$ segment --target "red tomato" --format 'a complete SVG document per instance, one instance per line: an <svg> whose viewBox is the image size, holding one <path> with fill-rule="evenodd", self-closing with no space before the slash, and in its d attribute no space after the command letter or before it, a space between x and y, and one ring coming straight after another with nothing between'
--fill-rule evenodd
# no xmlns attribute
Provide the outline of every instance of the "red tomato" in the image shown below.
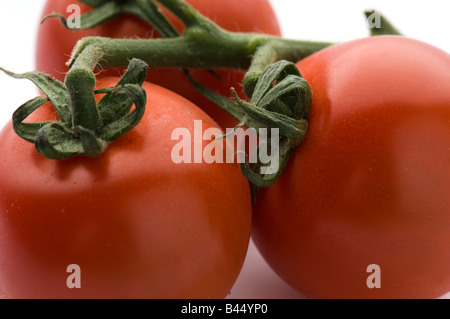
<svg viewBox="0 0 450 319"><path fill-rule="evenodd" d="M155 30L135 17L123 16L108 23L89 30L72 31L64 28L58 19L51 19L46 21L40 26L37 39L36 66L37 70L46 73L63 81L64 75L68 70L65 65L77 41L83 37L90 36L99 36L117 38L146 38L159 37ZM211 19L224 28L230 31L257 32L280 36L280 29L276 17L268 0L236 0L222 1L200 0L188 0L198 11ZM150 70L148 80L165 87L187 98L203 109L224 128L231 128L238 124L236 120L224 111L204 97L193 88L182 71L175 69L155 69ZM245 73L240 71L215 70L223 79L218 78L205 70L191 70L191 75L198 81L225 96L231 96L230 87L235 87L242 97L244 97L241 84ZM92 10L88 6L73 0L48 0L43 12L43 17L55 11L68 17L71 13L66 13L69 4L78 3L82 13ZM180 32L185 28L173 15L169 15L171 21ZM104 72L108 75L112 73Z"/></svg>
<svg viewBox="0 0 450 319"><path fill-rule="evenodd" d="M207 115L188 101L172 92L150 83L143 83L148 95L146 115L134 130L112 144L101 156L94 158L77 158L61 161L47 159L36 152L33 145L20 139L8 124L0 134L1 145L0 188L0 296L11 298L223 298L229 293L239 273L245 257L251 228L251 204L247 182L235 164L175 164L171 158L171 149L175 142L170 140L174 128L185 128L193 132L194 120L201 120L203 129L217 126ZM80 266L80 288L69 289L66 283L71 273L66 272L67 267L73 264ZM38 118L51 119L55 116L48 103ZM99 87L107 87L115 84L119 78L102 78Z"/></svg>
<svg viewBox="0 0 450 319"><path fill-rule="evenodd" d="M261 189L255 206L253 238L262 254L277 273L296 289L313 298L436 298L450 291L450 134L450 56L445 52L422 42L401 37L381 36L352 41L325 49L301 61L298 66L307 81L312 85L313 97L309 131L303 144L298 147L279 181L268 189ZM377 265L380 269L373 271L371 265ZM381 288L372 287L379 283Z"/></svg>

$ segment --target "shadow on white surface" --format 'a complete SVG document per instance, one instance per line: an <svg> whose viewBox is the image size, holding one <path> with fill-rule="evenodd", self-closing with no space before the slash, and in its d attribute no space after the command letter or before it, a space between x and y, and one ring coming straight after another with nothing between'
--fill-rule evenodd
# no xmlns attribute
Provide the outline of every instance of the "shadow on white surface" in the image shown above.
<svg viewBox="0 0 450 319"><path fill-rule="evenodd" d="M230 293L227 299L305 299L304 295L297 292L287 284L273 271L260 254L252 241L251 240L246 259L242 271Z"/></svg>
<svg viewBox="0 0 450 319"><path fill-rule="evenodd" d="M227 298L228 299L306 299L306 297L292 288L286 283L273 271L260 254L252 241L250 243L246 259L241 273ZM438 299L450 299L450 292L447 293Z"/></svg>

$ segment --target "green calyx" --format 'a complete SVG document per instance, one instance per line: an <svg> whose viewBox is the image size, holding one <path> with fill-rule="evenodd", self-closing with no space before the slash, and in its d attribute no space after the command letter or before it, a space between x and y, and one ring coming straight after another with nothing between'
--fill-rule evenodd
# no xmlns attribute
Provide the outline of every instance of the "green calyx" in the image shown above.
<svg viewBox="0 0 450 319"><path fill-rule="evenodd" d="M96 9L80 16L79 25L75 27L77 29L88 29L102 24L120 15L129 14L136 16L145 21L154 27L158 33L167 38L179 36L176 30L166 18L153 0L79 0L82 2ZM74 27L70 24L62 14L56 13L45 16L42 23L49 18L59 18L64 26L69 29L73 29Z"/></svg>
<svg viewBox="0 0 450 319"><path fill-rule="evenodd" d="M246 92L250 92L249 102L240 99L236 92L233 92L238 105L245 113L239 125L257 128L265 127L270 128L265 144L268 149L272 149L271 145L272 141L271 137L272 131L276 127L277 145L275 149L278 153L276 159L278 163L278 168L275 172L263 173L268 164L260 161L250 165L246 160L241 166L243 173L251 183L258 187L267 187L276 182L281 175L293 151L305 138L308 126L308 120L312 99L312 93L311 88L307 81L302 77L300 72L294 63L282 60L268 66L261 74L252 89L244 88ZM254 73L249 76L254 77Z"/></svg>
<svg viewBox="0 0 450 319"><path fill-rule="evenodd" d="M39 72L32 72L21 74L16 74L2 69L6 74L19 79L27 79L35 83L46 97L37 97L20 106L13 114L13 129L23 139L34 144L38 152L51 159L61 160L76 156L85 156L94 157L99 155L107 148L108 144L120 138L134 128L140 121L144 115L146 102L146 94L142 86L147 73L147 65L142 61L135 59L130 62L128 70L114 87L106 88L94 91L95 78L92 72L85 69L79 68L69 72L64 83ZM24 122L26 118L40 107L44 105L47 101L51 102L60 120L32 123ZM95 94L106 94L96 103ZM136 107L131 111L133 103Z"/></svg>
<svg viewBox="0 0 450 319"><path fill-rule="evenodd" d="M264 138L264 148L277 151L277 156L271 155L277 163L278 169L274 172L268 172L266 168L274 164L258 161L249 163L246 155L241 167L242 173L256 188L270 186L280 177L293 151L305 138L308 126L308 120L312 99L311 87L303 77L295 64L284 60L280 60L268 66L261 74L251 73L246 74L252 79L244 78L244 91L248 94L249 102L242 100L232 88L236 103L208 89L190 78L191 83L203 94L236 118L240 122L236 128L243 126L254 129L257 134L262 127L268 133ZM272 147L273 140L271 136L275 133L277 147ZM230 133L218 138L226 138ZM246 82L249 87L245 87ZM259 152L259 148L255 152Z"/></svg>

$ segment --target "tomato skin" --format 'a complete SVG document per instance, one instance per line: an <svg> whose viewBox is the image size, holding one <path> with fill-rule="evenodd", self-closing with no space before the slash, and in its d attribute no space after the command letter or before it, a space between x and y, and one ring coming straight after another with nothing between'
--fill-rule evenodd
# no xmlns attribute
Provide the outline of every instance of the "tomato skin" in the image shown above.
<svg viewBox="0 0 450 319"><path fill-rule="evenodd" d="M149 83L143 83L148 96L146 115L135 129L113 144L98 158L80 157L62 161L49 160L36 152L33 145L18 138L9 125L1 131L0 202L0 290L4 298L224 298L230 291L240 271L246 254L251 226L251 204L247 182L236 164L175 164L171 159L171 150L176 141L171 141L172 130L179 127L193 130L193 120L203 120L203 130L218 126L208 116L190 102L168 90ZM70 275L65 269L72 264L80 265L81 272L81 289L69 289L65 282ZM119 78L102 78L99 87L112 86ZM47 108L38 115L40 119L55 118L47 103Z"/></svg>
<svg viewBox="0 0 450 319"><path fill-rule="evenodd" d="M160 38L159 34L151 27L136 17L128 16L121 16L105 24L89 30L70 31L62 27L58 19L48 19L39 27L36 54L36 67L38 71L43 72L63 81L65 74L68 70L65 64L78 40L87 36L99 36L115 38ZM268 0L251 0L241 1L237 0L221 1L199 0L186 1L200 12L214 21L220 26L230 31L255 32L281 36L279 24ZM158 68L151 68L147 80L167 88L185 97L206 111L222 128L232 128L237 124L237 120L204 97L193 88L182 71L178 69ZM237 70L215 70L221 79L207 71L198 69L191 69L191 74L196 80L223 95L231 97L230 88L234 86L241 97L245 97L241 84L245 73ZM66 13L68 5L75 3L80 5L82 13L89 11L93 8L73 0L48 0L43 11L43 17L53 12L57 12L69 17L71 13ZM170 21L181 33L184 28L181 22L164 8L164 12L168 15ZM117 74L117 71L99 72L99 76Z"/></svg>
<svg viewBox="0 0 450 319"><path fill-rule="evenodd" d="M343 43L318 52L298 63L298 67L312 88L313 96L309 130L305 141L295 152L279 181L268 189L261 189L254 209L253 238L257 247L274 270L288 283L311 298L437 298L450 291L450 199L448 192L450 185L450 56L445 52L416 40L390 36L381 36ZM366 281L371 274L366 268L373 264L379 265L381 288L369 289Z"/></svg>

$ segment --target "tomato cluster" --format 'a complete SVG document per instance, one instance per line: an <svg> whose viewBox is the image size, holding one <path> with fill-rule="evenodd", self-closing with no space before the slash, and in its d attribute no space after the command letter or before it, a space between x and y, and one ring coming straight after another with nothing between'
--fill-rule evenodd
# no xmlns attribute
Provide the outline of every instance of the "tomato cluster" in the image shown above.
<svg viewBox="0 0 450 319"><path fill-rule="evenodd" d="M313 97L306 140L295 149L281 178L271 187L260 188L253 204L249 185L236 163L175 163L171 157L174 129L183 128L194 134L196 121L201 121L202 133L211 128L228 128L236 125L236 120L205 98L190 85L183 71L176 69L152 69L143 86L148 96L145 117L134 130L110 145L107 151L95 158L79 157L61 161L50 160L37 153L32 144L20 139L9 124L0 133L0 297L11 298L225 298L240 274L251 236L266 261L288 284L311 298L436 298L450 291L450 198L447 193L450 188L450 55L426 43L399 36L376 36L334 45L299 61L297 66L312 88ZM85 31L64 29L58 20L46 20L39 30L36 63L37 69L62 81L68 69L65 63L77 40L88 35L121 38L159 37L156 31L135 17L122 16L100 26ZM186 0L197 10L230 31L258 32L280 35L278 22L267 0L226 1ZM220 94L228 96L230 87L240 88L244 72L232 70L193 70L190 75ZM97 88L114 87L124 70L107 70L97 73ZM58 12L68 15L65 8L75 0L48 0L42 15ZM27 119L32 122L55 119L57 115L49 102ZM184 31L181 22L164 10L178 31ZM79 276L69 276L68 269L81 272L81 290ZM78 3L84 14L93 9L82 3ZM211 141L203 140L203 148Z"/></svg>
<svg viewBox="0 0 450 319"><path fill-rule="evenodd" d="M237 278L245 258L251 231L251 198L247 180L243 177L237 164L176 164L171 158L172 132L179 127L194 132L194 121L201 121L203 131L218 126L211 116L223 125L234 126L237 121L194 90L181 70L173 69L151 70L147 80L165 87L144 82L148 102L144 118L135 130L111 145L107 152L96 158L79 158L61 161L50 160L37 153L32 145L20 139L8 124L1 133L0 206L0 292L5 298L224 298L229 292ZM39 27L36 66L38 70L63 81L68 69L65 63L77 41L86 36L100 36L116 38L143 38L160 36L148 25L132 16L122 16L90 30L66 30L57 19L48 19ZM280 29L268 0L230 1L189 0L190 4L223 27L232 31L264 32L279 35ZM219 92L240 86L244 72L216 70L221 79L207 71L191 70L193 77ZM93 9L81 2L70 0L48 0L42 15L58 12L68 17L67 6L76 3L84 14ZM110 87L118 82L122 69L97 73L97 88ZM81 289L69 289L66 280L70 274L65 271L69 265L78 265L81 272ZM55 115L49 103L26 121L40 121L54 119ZM181 33L183 27L173 15L169 15L172 22ZM201 106L209 115L194 105L192 101Z"/></svg>

